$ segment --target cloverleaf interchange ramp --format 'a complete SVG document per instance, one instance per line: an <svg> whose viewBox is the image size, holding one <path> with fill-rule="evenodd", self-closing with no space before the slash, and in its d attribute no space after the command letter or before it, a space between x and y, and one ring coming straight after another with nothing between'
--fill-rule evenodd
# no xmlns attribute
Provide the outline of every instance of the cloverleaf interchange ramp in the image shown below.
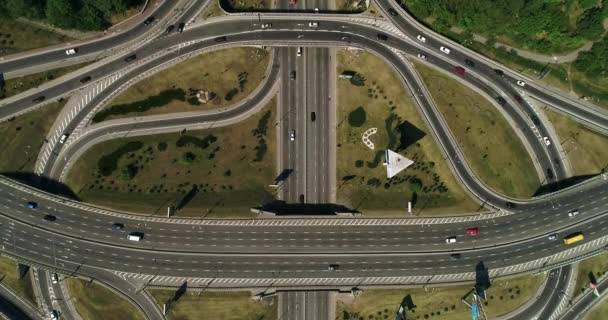
<svg viewBox="0 0 608 320"><path fill-rule="evenodd" d="M552 228L547 228L541 232L541 225L546 226L542 219L546 218L555 223L554 229L557 229L556 226L569 220L564 216L570 207L574 208L586 206L590 199L606 203L602 198L602 195L605 199L605 194L602 192L605 187L602 183L600 178L593 182L597 185L586 190L585 196L589 198L580 197L578 202L572 199L574 196L570 198L566 197L555 200L561 203L557 206L549 201L542 202L544 201L542 199L537 202L533 202L530 204L523 203L518 205L517 211L523 211L513 215L504 217L500 222L506 222L507 226L511 220L517 221L516 218L522 217L525 221L521 222L521 226L513 225L511 232L515 230L520 230L533 229L533 227L539 228L534 232L539 232L539 234L550 232ZM247 261L231 260L226 260L219 264L219 268L217 262L214 266L210 266L207 262L207 269L197 269L192 267L189 272L200 272L209 274L209 275L217 273L220 269L225 273L224 277L229 278L236 274L241 274L256 273L257 277L250 276L253 278L258 278L273 279L273 277L286 277L285 273L301 274L301 278L306 278L323 279L326 275L322 271L329 261L324 258L315 259L314 261L307 259L310 265L299 268L297 264L304 264L304 261L299 261L294 257L289 260L287 264L282 264L277 261L273 264L272 261L255 261L257 264L245 263ZM366 258L367 260L362 260L347 259L340 261L341 264L346 265L353 265L353 269L346 269L341 271L349 272L354 276L349 279L354 279L361 277L362 269L355 266L358 264L369 266L380 264L382 267L375 268L371 267L364 269L365 273L383 274L389 276L401 274L405 271L413 270L422 275L419 277L427 277L441 271L442 270L434 271L431 265L437 265L437 261L441 262L443 260L432 260L428 262L420 260L415 263L410 261L410 265L402 263L404 261L382 260L379 263L372 258ZM342 242L346 243L349 241L353 241L352 246L356 247L358 245L362 246L367 243L373 242L380 246L398 245L402 247L408 244L412 246L419 246L415 243L410 242L415 239L428 240L428 243L420 243L422 250L428 252L425 246L430 248L442 245L442 239L446 232L454 232L451 230L459 230L465 227L464 223L462 226L454 225L447 225L442 229L437 229L434 234L432 230L428 233L431 238L429 239L421 239L420 237L414 236L414 233L410 234L410 239L403 239L404 235L408 234L407 229L403 230L399 227L392 232L400 235L390 240L386 237L373 238L369 238L361 240L351 240L355 239L357 232L361 233L365 231L368 232L372 231L377 235L378 231L366 226L365 227L361 226L352 229L352 234L347 234ZM247 33L241 34L229 35L229 41L234 41L238 43L239 39L242 39L242 43L248 43L250 36L253 37L255 42L272 44L278 42L285 41L285 44L297 44L297 42L292 39L297 34L305 33L306 41L310 44L314 44L331 45L339 43L343 33L341 33L326 31L310 32L292 31L294 32L284 31L272 31L269 33L262 34L258 32L252 31L248 35ZM287 231L298 235L298 238L293 238L294 240L285 240L288 238L283 238L283 234L281 228L265 227L254 227L254 229L258 229L268 228L268 230L277 229L275 233L273 233L274 243L272 243L272 240L268 240L271 244L267 245L272 248L276 248L280 252L284 250L287 251L292 250L288 247L284 247L281 250L279 246L283 241L288 243L283 245L286 246L291 241L296 241L294 246L304 248L307 242L310 242L310 238L305 238L306 232L312 232L312 230L307 230L304 228L299 227L294 229L294 231ZM357 45L357 43L379 53L385 57L391 57L391 53L381 44L376 41L366 39L373 39L377 31L372 28L364 27L356 27L362 29L361 33L366 34L368 37L361 37L354 35L355 31L349 35L350 39L350 43L347 45ZM143 255L136 259L147 261L153 266L142 273L153 274L158 274L154 271L154 267L161 269L171 269L163 272L167 272L167 275L178 276L189 273L185 271L192 266L185 261L180 263L178 262L176 266L171 265L173 257L169 257L164 260L171 260L169 261L146 260L150 258ZM223 244L224 246L223 251L227 248L237 248L233 250L250 250L250 248L246 249L238 249L240 245L237 234L232 235L231 233L227 238L217 241L216 246ZM552 252L548 249L543 251L544 247L541 245L550 246L549 244L543 243L528 249L536 254L548 256ZM335 248L330 250L343 250L344 244L338 249L335 238L324 238L319 247L331 246L333 243ZM599 203L594 203L589 206L593 213L587 216L586 212L584 217L580 217L579 219L587 219L592 215L596 214L600 215L603 210ZM121 260L121 258L115 258L111 253L107 255L97 257L99 263L104 263L105 266L114 259L116 264L119 264L115 261ZM473 269L472 265L478 261L476 261L483 257L470 258L470 261L462 261L461 271ZM12 211L12 209L23 211L22 207L19 207L20 203L16 199L11 202L5 202L6 208L1 210L7 210ZM70 248L71 243L67 242L68 239L60 239L57 244L61 253L67 253L66 248ZM490 204L494 204L498 207L504 206L505 198L496 195L496 198L486 199ZM590 221L583 227L589 228L589 232L596 232L601 233L602 224L592 225L594 224ZM466 166L463 156L459 158L463 160L458 161L459 157L449 157L454 167L458 167L460 162L460 166ZM23 237L23 234L27 234L29 233L22 230L29 230L27 226L15 227L15 232L17 237ZM256 233L251 232L248 236L248 242L252 242L261 241L262 243L267 240L258 240L258 230L255 230ZM146 232L146 239L148 239L148 234L155 241L161 242L161 240L154 239L157 231L157 226L149 228L150 232ZM131 258L123 258L129 255L129 250L124 251L116 251L121 253L120 254L113 252L118 256L123 256L121 263ZM63 258L60 261L70 267L74 267L74 263L68 254L68 259ZM91 256L90 250L80 249L75 256ZM331 235L332 230L329 228L322 228L321 233L323 237L327 237L324 235ZM49 237L50 235L48 231L38 230L37 233L40 237ZM481 186L477 192L481 194L486 193L490 195L487 198L494 195ZM394 66L401 65L396 56L392 55L391 62ZM101 231L105 225L106 230L109 225L110 219L104 221L104 224L97 225ZM130 272L135 269L135 266L123 266L123 272ZM468 176L466 168L456 169L461 173L461 177L465 177ZM415 52L416 48L412 48L408 51L405 45L399 48L406 52ZM440 141L450 141L447 133L445 133L445 137L439 138ZM506 225L497 223L495 228L500 231L504 225L506 230ZM275 270L272 272L280 274L279 276L269 275L269 272L263 270ZM33 216L32 219L37 225L40 221L38 216ZM438 128L443 127L439 121L435 121L436 125L432 126ZM522 257L519 261L524 262L529 260L530 258L522 256ZM183 240L181 236L173 235L168 235L168 237L174 237L177 239ZM205 260L197 260L197 264L205 265ZM70 216L68 212L65 216L57 214L59 219ZM599 235L589 237L591 241L596 238L600 240ZM482 184L475 182L470 182L469 185L476 185L480 186ZM15 255L28 254L24 252L20 252L14 251ZM511 261L508 265L515 265L518 261ZM51 266L50 260L45 260L45 264ZM231 269L225 266L231 266L233 265L240 265ZM400 71L401 74L407 76L407 71ZM518 237L522 237L514 233L511 237L517 238ZM158 49L150 47L150 53ZM213 228L205 231L205 233L213 232ZM452 154L457 154L457 149L454 148ZM68 208L63 208L67 212L74 209ZM558 217L562 219L552 219L548 217ZM8 187L7 192L15 191ZM580 188L586 188L591 184L586 184L585 187L577 187ZM187 225L183 228L194 227L191 225ZM30 101L25 101L24 104L29 105ZM462 249L472 244L465 244ZM149 261L154 261L154 263L160 263L158 266ZM165 225L161 221L158 226ZM73 224L72 228L80 228ZM204 238L205 243L210 239ZM133 222L134 226L138 223L142 222ZM415 83L415 81L407 81L410 83ZM175 243L180 240L167 240L170 241L176 241ZM277 22L272 22L276 25L280 23ZM233 24L238 28L238 23ZM0 110L1 111L5 110L3 106ZM398 44L390 44L398 47ZM117 60L117 64L120 63L121 60ZM534 221L538 221L534 227ZM225 247L226 243L231 247ZM218 230L223 228L225 227L218 227ZM226 240L228 238L228 242L221 242ZM382 229L387 229L385 225ZM573 230L578 230L576 226ZM209 243L210 247L214 243ZM35 252L35 248L30 249ZM449 146L447 147L443 145L444 148L449 148ZM184 35L189 34L186 31ZM50 206L49 208L43 210L50 210ZM313 249L317 251L318 247ZM283 253L287 255L288 251ZM44 199L39 202L43 203ZM195 241L192 239L193 242L198 242L200 241ZM442 258L446 259L447 255ZM339 24L335 24L336 28ZM375 46L378 50L374 50ZM470 177L470 179L474 179L474 177ZM9 223L8 219L5 223ZM571 220L574 222L579 220ZM331 228L335 230L335 226ZM496 237L496 233L492 235ZM498 241L502 242L505 240L500 240ZM93 261L93 257L91 257L91 261ZM91 264L95 262L87 262ZM495 265L499 265L497 261ZM257 271L261 269L261 273ZM264 286L268 283L264 282ZM80 85L75 83L75 86ZM84 229L86 234L87 229ZM415 270L416 267L420 270ZM211 32L209 36L213 35ZM445 65L449 67L449 64ZM433 120L429 120L431 123ZM227 243L231 241L233 243ZM348 280L352 282L354 280ZM450 152L445 153L450 154ZM598 207L593 207L595 205ZM10 214L15 214L14 212ZM267 238L259 238L263 239Z"/></svg>

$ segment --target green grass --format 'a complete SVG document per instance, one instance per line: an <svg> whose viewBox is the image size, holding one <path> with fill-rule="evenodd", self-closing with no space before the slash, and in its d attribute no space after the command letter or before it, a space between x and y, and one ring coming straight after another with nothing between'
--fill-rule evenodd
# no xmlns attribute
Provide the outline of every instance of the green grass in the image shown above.
<svg viewBox="0 0 608 320"><path fill-rule="evenodd" d="M363 1L364 2L357 0L335 0L336 5L336 9L341 12L356 13L360 13L366 11L365 2Z"/></svg>
<svg viewBox="0 0 608 320"><path fill-rule="evenodd" d="M466 320L471 319L471 311L460 300L472 289L472 285L462 286L451 286L422 289L418 288L413 289L363 290L361 294L355 298L344 296L338 298L336 313L336 320L342 320L351 319L380 320L393 319L402 301L409 294L415 306L414 312L407 310L407 319L414 320ZM486 293L488 301L483 306L489 320L514 310L532 298L545 277L540 275L538 276L527 276L506 280L495 281Z"/></svg>
<svg viewBox="0 0 608 320"><path fill-rule="evenodd" d="M65 102L55 102L31 112L18 116L13 120L0 123L0 147L3 151L0 155L0 173L13 172L33 172L36 158L46 136L56 117L64 106Z"/></svg>
<svg viewBox="0 0 608 320"><path fill-rule="evenodd" d="M167 315L167 320L214 320L218 319L225 320L273 320L277 319L277 303L276 298L265 299L262 301L256 301L252 299L250 292L225 292L209 291L201 293L194 291L188 291L177 301L172 304ZM175 290L166 290L152 289L148 291L154 298L162 309L163 304L174 298Z"/></svg>
<svg viewBox="0 0 608 320"><path fill-rule="evenodd" d="M608 300L605 299L599 303L591 309L590 309L586 315L584 315L583 320L605 320L608 313Z"/></svg>
<svg viewBox="0 0 608 320"><path fill-rule="evenodd" d="M345 71L354 71L366 78L364 86L356 86L347 80L338 80L337 87L338 94L337 139L337 199L339 203L359 210L365 215L406 215L407 204L416 190L417 198L414 213L420 215L456 214L466 212L473 212L479 208L461 188L453 176L434 141L432 136L393 70L380 59L363 51L354 51L339 50L337 57L339 75ZM384 160L384 151L388 147L415 161L414 165L391 179L387 179L385 168L382 164ZM378 128L378 133L372 138L376 148L372 151L362 143L362 135L368 128ZM357 119L361 116L349 116L354 110L364 110L365 119Z"/></svg>
<svg viewBox="0 0 608 320"><path fill-rule="evenodd" d="M528 198L533 195L540 185L533 163L521 141L515 133L507 121L492 103L476 92L441 73L417 62L416 66L427 87L443 116L460 145L468 162L477 176L493 190L509 196L521 198Z"/></svg>
<svg viewBox="0 0 608 320"><path fill-rule="evenodd" d="M179 112L194 111L224 107L235 103L249 95L261 82L264 77L270 58L269 52L258 48L244 47L225 49L203 54L171 67L141 81L132 86L113 100L105 110L110 109L115 105L134 104L145 104L149 97L156 96L167 90L176 90L181 89L187 93L187 99L183 101L176 99L161 106L150 109L144 112L135 112L109 116L105 119L109 119ZM206 104L196 105L189 102L190 98L195 98L194 94L200 89L215 94L216 98ZM239 91L231 100L227 99L228 92L235 89Z"/></svg>
<svg viewBox="0 0 608 320"><path fill-rule="evenodd" d="M70 41L72 39L66 36L62 35L43 29L37 27L27 23L16 20L3 17L0 21L0 48L4 49L0 52L0 56L6 55L37 48L49 46Z"/></svg>
<svg viewBox="0 0 608 320"><path fill-rule="evenodd" d="M44 83L60 77L64 75L77 70L89 64L90 62L75 65L43 72L6 80L5 81L4 89L0 91L0 99L6 98L39 86Z"/></svg>
<svg viewBox="0 0 608 320"><path fill-rule="evenodd" d="M65 278L65 282L67 286L71 300L81 318L89 320L117 320L128 319L132 320L143 319L143 317L139 310L123 297L118 295L106 288L98 284L75 278Z"/></svg>
<svg viewBox="0 0 608 320"><path fill-rule="evenodd" d="M599 255L586 259L582 261L578 262L577 278L573 293L573 296L575 296L582 292L589 287L590 281L590 273L593 273L593 275L598 281L600 277L608 271L608 253L604 253Z"/></svg>
<svg viewBox="0 0 608 320"><path fill-rule="evenodd" d="M19 279L18 268L17 270L18 263L14 260L8 257L0 256L0 278L2 283L7 286L15 292L21 297L32 303L35 307L37 304L32 284L30 278L29 270L23 279Z"/></svg>
<svg viewBox="0 0 608 320"><path fill-rule="evenodd" d="M226 11L231 12L248 11L252 11L267 10L271 8L271 0L216 0L221 1L222 5Z"/></svg>
<svg viewBox="0 0 608 320"><path fill-rule="evenodd" d="M572 168L572 174L575 176L581 175L598 174L604 169L608 167L608 137L588 129L582 125L556 112L545 110L547 116L553 125L559 137L563 148L566 153Z"/></svg>
<svg viewBox="0 0 608 320"><path fill-rule="evenodd" d="M183 216L212 217L254 217L249 208L260 205L261 201L268 196L267 186L273 182L276 174L275 163L275 128L272 122L269 127L263 125L273 118L276 104L274 98L263 110L244 121L227 127L181 133L163 134L114 140L101 143L88 150L75 164L69 173L65 183L84 201L118 209L148 214L166 214L166 207L179 202L191 191L195 184L199 191L176 215ZM131 148L132 151L116 152L130 142L141 142L141 148ZM262 133L259 129L261 123L268 132ZM203 139L214 140L206 146ZM99 172L100 165L105 172Z"/></svg>
<svg viewBox="0 0 608 320"><path fill-rule="evenodd" d="M204 12L203 15L205 19L212 17L217 17L224 16L226 15L222 9L221 8L219 2L221 0L214 0L207 8Z"/></svg>

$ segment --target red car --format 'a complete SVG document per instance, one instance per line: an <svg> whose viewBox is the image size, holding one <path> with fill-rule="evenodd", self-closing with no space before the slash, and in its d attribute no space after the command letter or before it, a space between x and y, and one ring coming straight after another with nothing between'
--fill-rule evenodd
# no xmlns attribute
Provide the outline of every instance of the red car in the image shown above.
<svg viewBox="0 0 608 320"><path fill-rule="evenodd" d="M464 74L465 76L465 69L461 67L457 66L456 65L453 69L456 73L463 76Z"/></svg>
<svg viewBox="0 0 608 320"><path fill-rule="evenodd" d="M479 231L479 229L477 228L469 228L466 230L466 234L469 235L477 235Z"/></svg>

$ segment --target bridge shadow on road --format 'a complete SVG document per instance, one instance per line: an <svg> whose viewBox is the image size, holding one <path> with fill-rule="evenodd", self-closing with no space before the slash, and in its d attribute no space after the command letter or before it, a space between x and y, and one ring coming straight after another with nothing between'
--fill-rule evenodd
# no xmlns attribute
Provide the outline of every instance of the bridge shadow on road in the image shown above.
<svg viewBox="0 0 608 320"><path fill-rule="evenodd" d="M41 176L38 176L37 174L26 172L0 172L0 175L3 175L10 179L12 179L30 186L53 194L62 196L71 199L78 201L82 201L73 190L69 187L61 182Z"/></svg>
<svg viewBox="0 0 608 320"><path fill-rule="evenodd" d="M575 185L585 181L600 174L592 174L590 175L586 175L574 176L557 182L544 185L540 186L534 194L533 196L538 196L558 191Z"/></svg>

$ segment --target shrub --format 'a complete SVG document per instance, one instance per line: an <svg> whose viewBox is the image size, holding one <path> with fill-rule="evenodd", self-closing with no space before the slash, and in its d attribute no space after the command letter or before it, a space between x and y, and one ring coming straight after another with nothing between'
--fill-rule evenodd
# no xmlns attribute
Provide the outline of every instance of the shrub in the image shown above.
<svg viewBox="0 0 608 320"><path fill-rule="evenodd" d="M110 176L117 168L117 163L120 158L127 153L137 151L143 147L143 143L139 141L131 141L122 146L113 152L109 154L102 156L98 161L97 166L99 173L103 176Z"/></svg>
<svg viewBox="0 0 608 320"><path fill-rule="evenodd" d="M361 127L366 121L366 113L363 107L361 106L360 106L348 114L348 119L349 125L353 127Z"/></svg>
<svg viewBox="0 0 608 320"><path fill-rule="evenodd" d="M162 152L166 150L168 146L166 142L160 142L159 144L158 142L157 149Z"/></svg>

